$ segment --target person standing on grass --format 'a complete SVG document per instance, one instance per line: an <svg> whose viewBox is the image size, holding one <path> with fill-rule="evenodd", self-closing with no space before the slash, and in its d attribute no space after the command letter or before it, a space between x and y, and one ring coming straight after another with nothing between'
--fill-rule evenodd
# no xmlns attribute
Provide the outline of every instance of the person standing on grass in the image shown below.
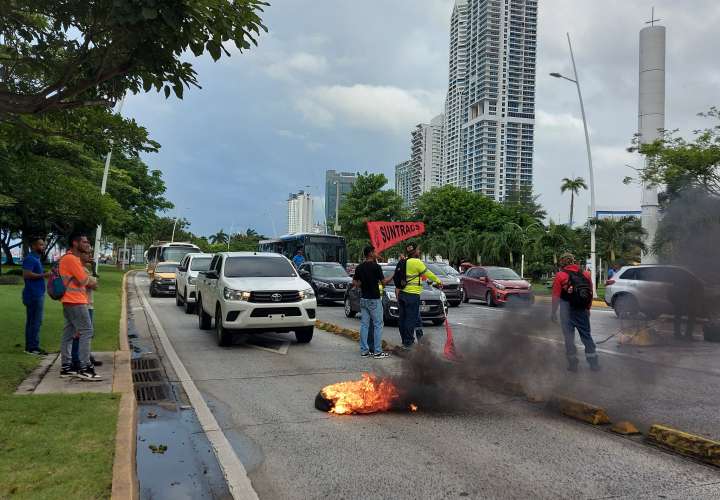
<svg viewBox="0 0 720 500"><path fill-rule="evenodd" d="M41 261L45 246L45 242L42 238L36 237L29 240L31 251L23 260L22 266L23 270L24 286L22 294L22 299L26 309L25 342L25 352L32 355L45 355L48 353L40 348L40 330L43 318L44 304L44 297L46 289L45 279L50 276L50 272L45 272Z"/></svg>
<svg viewBox="0 0 720 500"><path fill-rule="evenodd" d="M87 251L81 251L81 260L87 271L92 274L88 278L88 286L86 290L88 301L88 311L92 328L92 333L91 338L94 338L94 290L97 286L97 276L94 272L93 250L91 246ZM79 371L79 333L76 332L72 346L72 364L74 369ZM98 366L102 366L102 362L95 359L91 351L90 356L90 362L93 367Z"/></svg>
<svg viewBox="0 0 720 500"><path fill-rule="evenodd" d="M580 270L573 255L565 252L560 258L561 270L556 274L552 288L552 306L551 321L557 321L557 311L560 310L560 321L563 334L569 371L576 372L578 368L577 349L575 345L575 332L576 328L585 349L585 357L592 371L600 370L595 343L591 336L590 313L593 297L591 276L589 272Z"/></svg>
<svg viewBox="0 0 720 500"><path fill-rule="evenodd" d="M61 343L61 377L76 376L83 380L94 381L103 379L95 371L90 361L90 346L92 334L92 326L88 306L87 287L93 288L97 285L90 284L89 276L83 265L81 258L82 254L90 249L90 244L87 236L81 233L75 233L69 237L69 250L59 261L59 273L65 286L65 292L61 298L65 323ZM77 333L79 345L78 353L79 363L79 371L75 371L72 366L72 342Z"/></svg>
<svg viewBox="0 0 720 500"><path fill-rule="evenodd" d="M360 288L361 294L360 304L361 308L360 353L362 357L370 357L370 349L368 345L368 338L371 326L373 330L373 357L377 359L388 358L389 354L382 351L383 307L381 297L381 285L386 284L390 279L386 280L379 264L373 246L365 246L363 253L365 261L356 267L353 279L354 286Z"/></svg>

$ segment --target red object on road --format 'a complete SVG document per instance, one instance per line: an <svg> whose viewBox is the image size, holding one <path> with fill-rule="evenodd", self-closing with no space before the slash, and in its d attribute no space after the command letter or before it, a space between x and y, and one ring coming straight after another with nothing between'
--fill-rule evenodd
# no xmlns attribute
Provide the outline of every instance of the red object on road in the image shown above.
<svg viewBox="0 0 720 500"><path fill-rule="evenodd" d="M452 330L449 323L447 316L445 318L446 342L444 348L444 355L448 360L455 361L459 360L462 357L456 352Z"/></svg>

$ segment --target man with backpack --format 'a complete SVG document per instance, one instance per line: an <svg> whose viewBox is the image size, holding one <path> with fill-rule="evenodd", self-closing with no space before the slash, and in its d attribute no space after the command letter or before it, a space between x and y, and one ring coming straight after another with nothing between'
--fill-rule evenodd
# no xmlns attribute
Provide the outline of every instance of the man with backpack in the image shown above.
<svg viewBox="0 0 720 500"><path fill-rule="evenodd" d="M41 261L43 252L45 248L45 241L41 238L31 238L29 242L31 251L23 260L22 264L24 281L25 285L22 294L22 299L26 309L25 344L25 352L34 355L43 355L48 354L40 346L40 330L43 318L44 298L46 288L44 279L50 276L50 272L45 272Z"/></svg>
<svg viewBox="0 0 720 500"><path fill-rule="evenodd" d="M596 351L596 347L591 335L590 318L590 309L592 305L593 295L591 276L589 272L580 270L573 255L565 252L560 258L561 269L555 276L552 289L552 321L557 321L557 312L560 308L560 321L564 339L569 371L576 372L578 368L577 350L575 344L575 329L577 329L581 340L585 347L585 355L592 371L596 371L600 369Z"/></svg>
<svg viewBox="0 0 720 500"><path fill-rule="evenodd" d="M90 359L90 345L93 329L88 309L88 302L87 287L94 288L84 267L81 258L84 252L90 251L90 244L86 234L76 233L69 237L69 251L60 259L58 271L64 286L64 291L60 299L63 306L63 312L65 321L61 343L61 377L76 376L83 380L92 381L101 380L100 376L96 374ZM72 367L72 348L73 340L77 333L79 344L79 372Z"/></svg>
<svg viewBox="0 0 720 500"><path fill-rule="evenodd" d="M399 328L404 350L412 349L416 337L419 343L423 335L420 308L420 298L422 291L422 279L428 279L434 282L437 286L441 287L442 283L427 267L419 258L420 254L420 249L415 243L411 243L406 246L407 259L403 259L398 262L393 278L397 291L399 307Z"/></svg>

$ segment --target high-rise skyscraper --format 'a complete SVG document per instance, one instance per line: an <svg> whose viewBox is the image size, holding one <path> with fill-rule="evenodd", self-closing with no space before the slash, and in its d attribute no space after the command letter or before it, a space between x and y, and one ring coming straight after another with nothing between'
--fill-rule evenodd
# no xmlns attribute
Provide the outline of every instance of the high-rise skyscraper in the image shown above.
<svg viewBox="0 0 720 500"><path fill-rule="evenodd" d="M444 115L441 114L432 119L429 124L418 124L411 133L410 161L396 165L396 190L403 198L406 205L412 205L419 195L430 190L434 187L442 185L443 171L444 129ZM403 182L402 187L398 183L398 178ZM398 168L401 172L401 177L398 176Z"/></svg>
<svg viewBox="0 0 720 500"><path fill-rule="evenodd" d="M481 193L500 201L510 192L519 188L532 186L532 171L534 132L537 0L457 0L451 17L449 81L446 103L445 138L443 183L448 183Z"/></svg>
<svg viewBox="0 0 720 500"><path fill-rule="evenodd" d="M339 210L345 197L351 190L356 178L356 174L348 172L338 172L335 170L326 170L325 201L325 209L326 227L329 232L333 232Z"/></svg>
<svg viewBox="0 0 720 500"><path fill-rule="evenodd" d="M300 191L297 193L290 193L288 200L288 234L301 233L306 233L311 232L314 225L313 221L314 207L314 202L311 194Z"/></svg>

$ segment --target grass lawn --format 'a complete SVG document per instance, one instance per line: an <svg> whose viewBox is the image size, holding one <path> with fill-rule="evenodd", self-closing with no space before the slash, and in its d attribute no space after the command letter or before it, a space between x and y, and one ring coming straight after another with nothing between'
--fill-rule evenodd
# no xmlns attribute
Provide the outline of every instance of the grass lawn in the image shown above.
<svg viewBox="0 0 720 500"><path fill-rule="evenodd" d="M38 359L23 353L25 310L21 300L22 285L0 285L0 308L3 325L0 341L0 497L44 499L65 498L89 499L110 497L115 432L119 396L110 394L96 394L16 396L12 394L17 386L38 363ZM100 266L99 287L95 294L95 335L92 346L94 351L113 351L117 349L121 296L122 273L109 266ZM41 346L49 351L58 351L63 321L61 304L46 297L44 319L41 331Z"/></svg>

